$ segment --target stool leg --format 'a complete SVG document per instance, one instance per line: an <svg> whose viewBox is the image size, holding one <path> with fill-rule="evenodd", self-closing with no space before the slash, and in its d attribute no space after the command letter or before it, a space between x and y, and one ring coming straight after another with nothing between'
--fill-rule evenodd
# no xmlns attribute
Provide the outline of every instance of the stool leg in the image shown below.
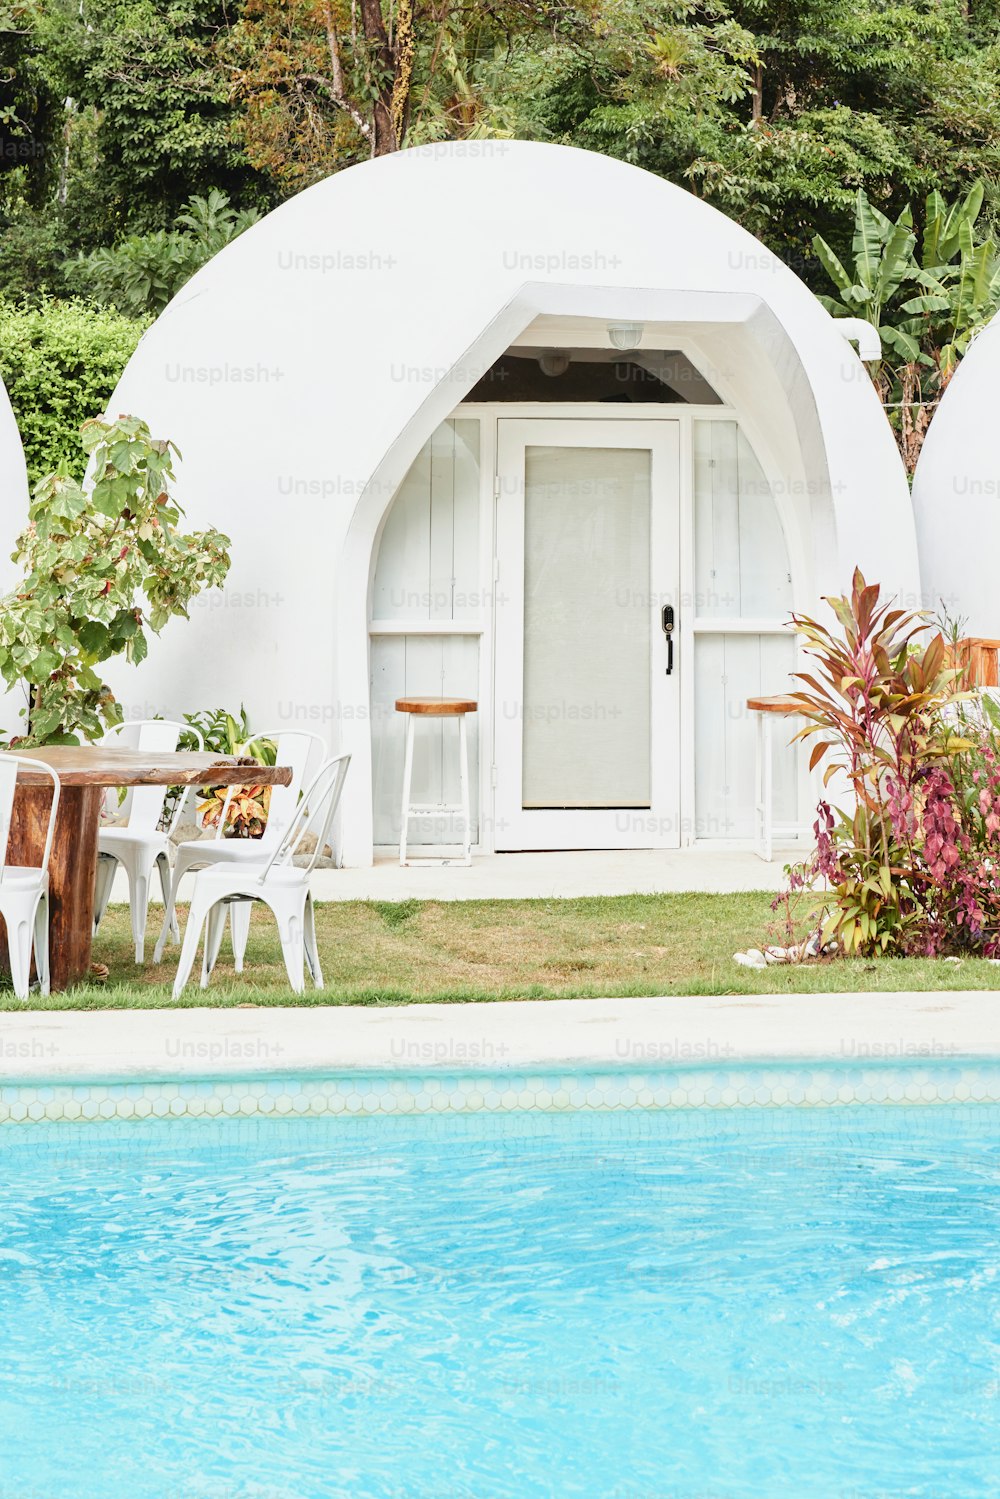
<svg viewBox="0 0 1000 1499"><path fill-rule="evenodd" d="M460 744L460 795L463 823L463 846L464 864L471 865L471 819L468 766L468 743L466 714L462 713L459 718Z"/></svg>
<svg viewBox="0 0 1000 1499"><path fill-rule="evenodd" d="M407 864L407 837L409 816L414 738L414 715L408 712L406 719L403 783L402 793L400 847L399 859L401 867Z"/></svg>
<svg viewBox="0 0 1000 1499"><path fill-rule="evenodd" d="M763 774L764 753L763 740L763 713L758 712L754 714L755 722L754 800L754 837L758 856L764 859L764 797Z"/></svg>
<svg viewBox="0 0 1000 1499"><path fill-rule="evenodd" d="M764 780L763 787L763 856L766 862L771 862L773 857L773 745L772 726L769 715L765 713L763 757L764 762L763 769Z"/></svg>

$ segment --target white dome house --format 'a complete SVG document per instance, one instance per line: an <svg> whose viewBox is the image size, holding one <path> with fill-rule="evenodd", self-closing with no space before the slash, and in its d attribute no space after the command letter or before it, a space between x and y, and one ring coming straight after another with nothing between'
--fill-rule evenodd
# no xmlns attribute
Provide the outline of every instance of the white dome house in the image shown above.
<svg viewBox="0 0 1000 1499"><path fill-rule="evenodd" d="M912 494L925 602L928 609L943 610L954 620L962 622L964 635L1000 638L1000 585L997 566L1000 555L1000 432L997 408L1000 395L1000 319L997 315L974 340L950 382L928 430L915 471Z"/></svg>
<svg viewBox="0 0 1000 1499"><path fill-rule="evenodd" d="M917 555L905 478L884 415L858 355L803 283L752 237L694 196L630 165L567 147L486 140L418 148L353 167L302 193L250 229L192 279L143 338L108 408L141 416L182 450L178 494L192 525L215 523L234 540L228 589L156 641L141 673L117 675L126 710L138 716L245 702L256 724L314 727L354 755L344 814L343 857L360 864L399 836L403 727L394 702L401 693L469 696L477 848L628 848L749 839L754 829L753 724L745 699L786 687L796 648L784 624L791 607L814 609L822 593L847 588L854 565L912 602L919 597ZM454 801L450 723L417 735L415 799ZM777 768L777 821L799 826L809 801L788 755Z"/></svg>

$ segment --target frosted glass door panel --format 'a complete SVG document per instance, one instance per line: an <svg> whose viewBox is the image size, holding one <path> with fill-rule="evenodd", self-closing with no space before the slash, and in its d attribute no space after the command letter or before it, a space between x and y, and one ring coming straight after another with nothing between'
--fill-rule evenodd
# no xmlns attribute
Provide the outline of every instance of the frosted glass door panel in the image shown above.
<svg viewBox="0 0 1000 1499"><path fill-rule="evenodd" d="M522 802L523 808L648 808L651 801L651 658L649 584L651 548L651 454L644 449L555 446L530 446L525 449L524 534L524 673Z"/></svg>
<svg viewBox="0 0 1000 1499"><path fill-rule="evenodd" d="M676 421L595 418L516 418L498 422L494 639L493 785L495 846L498 850L677 847L680 840L680 669L667 674L667 647L661 631L661 605L676 601L679 589L680 426Z"/></svg>

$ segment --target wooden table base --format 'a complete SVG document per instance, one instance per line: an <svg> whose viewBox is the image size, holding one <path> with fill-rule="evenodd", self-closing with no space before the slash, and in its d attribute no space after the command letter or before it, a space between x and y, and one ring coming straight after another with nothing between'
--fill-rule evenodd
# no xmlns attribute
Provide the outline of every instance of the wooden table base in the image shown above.
<svg viewBox="0 0 1000 1499"><path fill-rule="evenodd" d="M250 758L202 753L155 751L109 745L68 746L59 745L30 750L27 756L44 762L60 777L61 795L49 866L51 987L58 990L87 979L89 975L101 805L105 788L137 786L239 786L247 783L289 786L294 775L290 766L261 766ZM8 847L8 863L40 867L52 794L50 777L25 765L19 770Z"/></svg>
<svg viewBox="0 0 1000 1499"><path fill-rule="evenodd" d="M51 989L60 991L85 979L90 970L100 811L104 791L100 786L62 786L49 868L50 882L50 947ZM41 865L52 792L44 788L18 786L14 799L7 862L12 865Z"/></svg>

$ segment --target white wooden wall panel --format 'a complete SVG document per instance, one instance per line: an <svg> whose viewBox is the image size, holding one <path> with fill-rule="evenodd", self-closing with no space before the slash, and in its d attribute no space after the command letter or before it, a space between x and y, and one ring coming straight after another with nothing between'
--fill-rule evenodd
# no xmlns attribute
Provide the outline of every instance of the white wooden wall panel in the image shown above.
<svg viewBox="0 0 1000 1499"><path fill-rule="evenodd" d="M371 641L374 808L374 840L377 845L395 844L399 841L405 719L394 708L396 698L406 695L437 695L478 697L479 669L479 641L477 636L391 636L377 636ZM411 797L416 802L459 802L458 720L424 719L417 721ZM418 818L410 823L411 844L455 843L461 840L455 818ZM473 843L478 839L478 786L479 736L478 713L468 717Z"/></svg>
<svg viewBox="0 0 1000 1499"><path fill-rule="evenodd" d="M733 421L695 421L694 426L694 478L696 613L701 618L746 618L783 620L791 609L792 597L788 552L780 517L770 488L750 445Z"/></svg>
<svg viewBox="0 0 1000 1499"><path fill-rule="evenodd" d="M429 584L429 558L431 459L429 447L425 447L414 462L389 511L381 538L373 588L372 611L374 619L427 618L425 597Z"/></svg>
<svg viewBox="0 0 1000 1499"><path fill-rule="evenodd" d="M453 618L457 621L481 621L484 611L492 605L480 575L480 423L476 420L458 419L451 424L454 430L453 467L454 485L453 570L454 579Z"/></svg>
<svg viewBox="0 0 1000 1499"><path fill-rule="evenodd" d="M696 837L708 839L747 839L754 835L755 718L746 707L746 698L789 690L789 673L795 669L795 637L742 634L701 634L695 645L696 694L695 759ZM798 819L798 797L795 752L787 743L796 729L795 720L776 720L774 727L774 824L794 825Z"/></svg>
<svg viewBox="0 0 1000 1499"><path fill-rule="evenodd" d="M785 619L792 608L792 593L789 555L781 519L768 482L744 434L739 431L737 445L737 461L739 484L740 592L740 612L743 617L758 619Z"/></svg>
<svg viewBox="0 0 1000 1499"><path fill-rule="evenodd" d="M451 620L453 616L455 501L454 424L449 422L439 427L430 440L431 474L429 505L428 572L428 618L436 620Z"/></svg>
<svg viewBox="0 0 1000 1499"><path fill-rule="evenodd" d="M479 585L479 421L467 419L450 419L441 425L419 454L396 495L383 528L373 586L372 619L384 621L401 619L428 620L478 619L482 595Z"/></svg>

